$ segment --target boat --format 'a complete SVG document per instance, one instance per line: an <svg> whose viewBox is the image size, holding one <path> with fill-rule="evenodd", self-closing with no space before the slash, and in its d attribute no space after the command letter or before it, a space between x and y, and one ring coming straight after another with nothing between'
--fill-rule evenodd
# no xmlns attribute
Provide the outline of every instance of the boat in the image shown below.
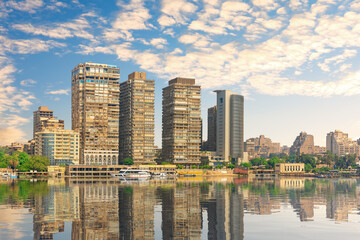
<svg viewBox="0 0 360 240"><path fill-rule="evenodd" d="M150 175L154 178L166 178L167 177L167 173L163 172L155 172Z"/></svg>
<svg viewBox="0 0 360 240"><path fill-rule="evenodd" d="M148 179L152 176L151 175L149 172L149 170L145 169L127 168L128 169L124 169L115 174L111 174L112 177L117 177L123 179Z"/></svg>

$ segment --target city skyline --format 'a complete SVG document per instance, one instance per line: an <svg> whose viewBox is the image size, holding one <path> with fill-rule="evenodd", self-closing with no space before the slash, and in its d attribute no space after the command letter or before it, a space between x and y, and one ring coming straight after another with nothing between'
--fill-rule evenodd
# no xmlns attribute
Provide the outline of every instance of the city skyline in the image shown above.
<svg viewBox="0 0 360 240"><path fill-rule="evenodd" d="M177 77L195 78L202 89L203 140L207 140L207 109L217 104L212 90L227 89L245 96L244 140L255 136L264 135L281 144L290 146L299 132L304 131L314 136L315 145L325 146L327 133L336 129L346 132L353 139L360 137L360 113L353 110L354 103L360 100L359 75L358 68L351 63L358 61L359 33L356 26L360 17L360 5L358 1L334 1L330 3L319 1L288 1L282 4L272 0L260 1L219 2L215 1L200 2L192 1L116 1L101 5L95 1L51 2L46 3L41 0L20 2L10 1L0 6L2 23L0 27L0 117L0 146L17 141L24 142L32 137L32 114L38 106L47 106L56 113L57 118L64 120L66 129L71 129L70 71L78 64L84 62L98 62L117 65L120 69L120 82L124 82L130 72L145 71L149 79L155 79L155 145L161 146L161 91L170 79Z"/></svg>

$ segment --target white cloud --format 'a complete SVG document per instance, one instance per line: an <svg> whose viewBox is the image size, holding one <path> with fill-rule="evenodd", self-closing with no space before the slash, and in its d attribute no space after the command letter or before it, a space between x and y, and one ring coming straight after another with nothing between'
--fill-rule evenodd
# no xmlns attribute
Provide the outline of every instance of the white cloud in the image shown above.
<svg viewBox="0 0 360 240"><path fill-rule="evenodd" d="M60 90L55 90L47 92L46 92L47 94L58 95L69 95L69 93L70 89L58 89Z"/></svg>
<svg viewBox="0 0 360 240"><path fill-rule="evenodd" d="M345 49L342 54L337 55L333 57L325 59L326 60L322 63L318 63L318 66L324 71L328 72L331 70L329 65L331 64L336 65L343 62L349 58L351 58L357 55L357 50L353 49Z"/></svg>
<svg viewBox="0 0 360 240"><path fill-rule="evenodd" d="M36 85L36 81L31 79L25 79L27 80L23 80L19 83L23 86L29 87L34 85L35 83Z"/></svg>
<svg viewBox="0 0 360 240"><path fill-rule="evenodd" d="M5 54L5 52L15 53L22 54L27 54L41 52L50 50L51 48L58 47L63 47L66 45L62 43L61 43L51 40L46 41L38 39L10 39L6 37L2 36L0 36L0 54Z"/></svg>
<svg viewBox="0 0 360 240"><path fill-rule="evenodd" d="M195 34L187 34L183 35L179 38L179 42L182 43L186 44L190 44L195 48L201 48L208 47L210 44L210 38L209 38L203 35L197 33Z"/></svg>
<svg viewBox="0 0 360 240"><path fill-rule="evenodd" d="M23 11L31 13L35 13L37 9L38 9L44 5L44 2L41 0L26 0L24 1L8 1L5 5L9 7L20 11Z"/></svg>
<svg viewBox="0 0 360 240"><path fill-rule="evenodd" d="M164 48L165 44L166 46L167 44L168 43L166 39L162 38L154 38L150 40L150 44L156 48L160 49Z"/></svg>
<svg viewBox="0 0 360 240"><path fill-rule="evenodd" d="M193 13L197 10L197 6L196 5L185 0L175 0L177 1L169 0L162 0L162 5L161 10L163 14L159 17L158 22L161 26L170 26L176 24L185 24L188 20L188 15L192 14Z"/></svg>
<svg viewBox="0 0 360 240"><path fill-rule="evenodd" d="M146 22L152 17L150 14L148 9L144 6L145 2L141 0L131 0L128 4L124 2L118 0L118 6L122 9L118 13L114 22L112 22L112 28L105 31L104 34L105 39L109 41L113 41L119 39L124 39L130 41L134 39L130 31L133 30L144 30L153 27L150 23Z"/></svg>
<svg viewBox="0 0 360 240"><path fill-rule="evenodd" d="M78 18L68 22L62 23L56 23L51 26L35 26L30 23L24 24L16 24L12 25L13 28L24 32L36 35L41 35L46 36L51 38L64 39L71 37L76 37L83 38L91 40L94 40L95 36L88 32L90 29L94 29L96 25L96 21L91 23L85 18L88 17L97 18L97 15L91 12L83 14Z"/></svg>
<svg viewBox="0 0 360 240"><path fill-rule="evenodd" d="M273 10L279 7L278 1L276 0L252 0L253 5L260 8L265 8L263 9L270 11L268 10Z"/></svg>

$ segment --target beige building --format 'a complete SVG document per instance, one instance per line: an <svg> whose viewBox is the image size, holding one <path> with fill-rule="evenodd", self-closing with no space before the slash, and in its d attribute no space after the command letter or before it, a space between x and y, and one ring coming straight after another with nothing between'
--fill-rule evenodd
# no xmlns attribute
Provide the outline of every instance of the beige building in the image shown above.
<svg viewBox="0 0 360 240"><path fill-rule="evenodd" d="M303 163L279 163L275 165L275 173L282 174L293 174L304 173L305 171L305 164Z"/></svg>
<svg viewBox="0 0 360 240"><path fill-rule="evenodd" d="M270 153L279 153L281 152L280 143L273 143L271 139L267 138L263 135L258 136L260 137L252 138L246 140L245 145L245 150L249 155L251 157L260 157L258 156L264 157L268 157Z"/></svg>
<svg viewBox="0 0 360 240"><path fill-rule="evenodd" d="M25 152L29 155L35 155L35 140L33 139L31 140L30 140L26 143L24 145L24 152Z"/></svg>
<svg viewBox="0 0 360 240"><path fill-rule="evenodd" d="M200 164L201 125L201 112L200 108L201 100L201 88L199 85L195 85L195 79L177 77L174 79L169 81L169 85L163 89L163 98L162 123L163 129L162 134L163 160L169 162L176 164Z"/></svg>
<svg viewBox="0 0 360 240"><path fill-rule="evenodd" d="M50 165L61 165L72 164L79 165L79 133L72 130L57 130L55 131L47 131L37 132L35 135L35 155L46 156L50 161Z"/></svg>
<svg viewBox="0 0 360 240"><path fill-rule="evenodd" d="M24 144L15 142L13 143L11 143L10 147L9 145L10 154L12 154L12 153L17 151L19 152L23 152L24 150Z"/></svg>
<svg viewBox="0 0 360 240"><path fill-rule="evenodd" d="M327 134L326 141L326 150L338 155L341 156L348 154L355 154L359 155L360 151L359 152L360 149L357 141L354 141L350 138L349 138L347 133L343 133L343 132L339 130L335 130L334 132L331 132Z"/></svg>
<svg viewBox="0 0 360 240"><path fill-rule="evenodd" d="M299 136L298 135L290 149L289 153L290 155L303 154L301 153L308 154L313 154L314 152L314 139L313 135L308 134L305 132L301 132Z"/></svg>
<svg viewBox="0 0 360 240"><path fill-rule="evenodd" d="M80 133L80 163L88 165L92 164L105 165L118 164L119 138L119 101L120 89L119 85L120 71L116 66L112 65L93 63L90 62L77 65L72 71L72 129Z"/></svg>
<svg viewBox="0 0 360 240"><path fill-rule="evenodd" d="M53 118L53 111L51 110L49 110L49 108L44 106L40 106L37 111L34 111L33 114L33 138L35 138L35 134L36 132L40 132L42 130L42 126L44 120L45 121L48 119Z"/></svg>
<svg viewBox="0 0 360 240"><path fill-rule="evenodd" d="M132 158L135 164L150 163L154 162L154 99L155 81L146 79L146 72L134 72L128 76L128 80L120 84L120 116L119 139L119 158L120 162L126 158Z"/></svg>

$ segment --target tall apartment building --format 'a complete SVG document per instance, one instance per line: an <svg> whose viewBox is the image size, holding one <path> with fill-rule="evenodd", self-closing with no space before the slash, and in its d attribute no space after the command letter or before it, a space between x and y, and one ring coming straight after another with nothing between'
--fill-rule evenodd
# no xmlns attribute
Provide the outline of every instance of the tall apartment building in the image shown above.
<svg viewBox="0 0 360 240"><path fill-rule="evenodd" d="M314 139L313 135L308 134L305 132L301 132L297 137L293 143L293 144L290 149L289 152L290 155L300 154L304 153L305 154L313 154L314 152Z"/></svg>
<svg viewBox="0 0 360 240"><path fill-rule="evenodd" d="M64 121L62 120L57 120L53 115L53 111L48 109L50 108L44 106L40 106L37 111L33 111L33 138L35 138L35 133L38 132L42 131L45 127L51 127L55 128L64 129Z"/></svg>
<svg viewBox="0 0 360 240"><path fill-rule="evenodd" d="M119 139L119 158L120 162L126 158L132 158L135 164L153 163L154 159L154 99L155 81L146 79L146 72L134 72L128 76L128 80L120 84L120 116Z"/></svg>
<svg viewBox="0 0 360 240"><path fill-rule="evenodd" d="M327 134L326 141L326 150L338 155L341 156L348 154L355 154L359 155L360 151L360 148L357 141L354 141L350 138L349 138L347 133L343 133L343 132L339 130L335 130L334 132L331 132Z"/></svg>
<svg viewBox="0 0 360 240"><path fill-rule="evenodd" d="M119 138L119 101L120 89L119 85L120 71L116 66L89 62L77 65L72 71L72 129L80 132L80 164L113 165L118 164Z"/></svg>
<svg viewBox="0 0 360 240"><path fill-rule="evenodd" d="M248 152L249 156L257 157L260 156L264 157L268 157L270 153L280 153L281 151L280 147L280 143L273 143L271 139L267 138L263 135L258 136L260 137L255 138L251 138L245 141L245 151Z"/></svg>
<svg viewBox="0 0 360 240"><path fill-rule="evenodd" d="M46 130L41 132L37 132L35 135L35 155L39 155L47 157L50 161L50 165L61 165L72 164L79 165L79 133L72 130L61 130L51 131Z"/></svg>
<svg viewBox="0 0 360 240"><path fill-rule="evenodd" d="M207 150L210 151L216 151L216 126L217 122L216 119L217 111L217 107L215 106L208 109L208 133Z"/></svg>
<svg viewBox="0 0 360 240"><path fill-rule="evenodd" d="M163 93L162 124L163 129L162 133L163 161L172 162L175 164L199 164L200 160L201 127L201 112L200 108L201 96L201 88L199 85L195 85L195 79L177 77L169 81L169 86L163 88Z"/></svg>
<svg viewBox="0 0 360 240"><path fill-rule="evenodd" d="M243 159L244 155L244 97L240 95L232 93L230 90L216 90L217 96L217 124L216 147L217 155L222 156L225 161L229 161L232 159L238 160Z"/></svg>

